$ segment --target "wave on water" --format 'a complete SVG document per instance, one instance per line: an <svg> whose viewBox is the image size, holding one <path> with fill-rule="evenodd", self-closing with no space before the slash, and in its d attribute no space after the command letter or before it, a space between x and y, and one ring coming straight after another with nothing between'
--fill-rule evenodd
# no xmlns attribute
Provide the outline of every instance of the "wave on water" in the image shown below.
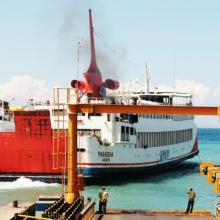
<svg viewBox="0 0 220 220"><path fill-rule="evenodd" d="M50 187L59 186L59 184L57 183L46 183L39 181L32 181L31 179L23 177L21 177L16 180L11 182L0 182L0 190L5 189L12 189L29 188L41 188Z"/></svg>

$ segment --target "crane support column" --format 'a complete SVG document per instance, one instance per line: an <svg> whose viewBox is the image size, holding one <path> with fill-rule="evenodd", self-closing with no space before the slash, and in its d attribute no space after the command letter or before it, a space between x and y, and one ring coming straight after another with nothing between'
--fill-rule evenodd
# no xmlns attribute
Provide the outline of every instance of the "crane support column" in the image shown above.
<svg viewBox="0 0 220 220"><path fill-rule="evenodd" d="M79 195L78 191L77 190L77 113L75 112L71 112L69 113L68 126L68 156L67 161L68 159L68 164L67 173L68 177L67 192L65 196L65 199L68 204L72 204Z"/></svg>

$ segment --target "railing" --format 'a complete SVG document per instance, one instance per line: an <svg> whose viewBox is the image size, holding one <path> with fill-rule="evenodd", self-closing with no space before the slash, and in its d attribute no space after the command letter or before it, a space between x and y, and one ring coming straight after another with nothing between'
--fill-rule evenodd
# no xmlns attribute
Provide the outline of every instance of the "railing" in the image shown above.
<svg viewBox="0 0 220 220"><path fill-rule="evenodd" d="M94 212L95 206L95 201L89 201L89 202L85 207L80 213L81 220L91 220L94 215L95 211Z"/></svg>
<svg viewBox="0 0 220 220"><path fill-rule="evenodd" d="M83 200L79 197L78 197L73 204L71 204L68 208L62 215L63 216L65 220L68 220L75 219L76 215L82 210L83 206Z"/></svg>
<svg viewBox="0 0 220 220"><path fill-rule="evenodd" d="M17 218L14 220L17 220L19 218L20 219L27 220L31 219L42 220L53 220L50 218L38 217L34 216L19 214L18 215L14 217Z"/></svg>
<svg viewBox="0 0 220 220"><path fill-rule="evenodd" d="M63 195L60 199L55 202L50 207L46 209L42 215L42 217L47 218L52 218L57 217L57 210L60 210L60 208L64 203L64 197Z"/></svg>
<svg viewBox="0 0 220 220"><path fill-rule="evenodd" d="M216 219L219 220L220 220L220 203L217 203L215 206L215 211Z"/></svg>
<svg viewBox="0 0 220 220"><path fill-rule="evenodd" d="M63 196L52 205L47 209L46 209L42 215L42 219L63 219L68 220L77 219L75 218L81 214L78 214L82 211L83 207L83 202L84 202L82 197L79 197L71 204L66 203Z"/></svg>

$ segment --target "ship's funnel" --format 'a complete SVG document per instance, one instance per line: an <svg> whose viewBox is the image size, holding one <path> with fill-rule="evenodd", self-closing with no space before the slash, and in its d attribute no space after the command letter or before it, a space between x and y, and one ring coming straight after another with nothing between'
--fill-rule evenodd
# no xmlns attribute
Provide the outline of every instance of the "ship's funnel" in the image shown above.
<svg viewBox="0 0 220 220"><path fill-rule="evenodd" d="M93 25L92 18L92 12L90 8L89 10L89 16L90 34L90 38L91 56L91 60L90 65L87 71L83 74L85 79L85 81L72 80L71 84L73 88L78 88L84 91L84 92L91 93L91 97L99 98L104 96L105 92L102 91L106 89L105 88L113 89L117 89L119 86L119 82L115 80L108 79L103 82L101 73L97 65L96 58L95 48L94 37Z"/></svg>
<svg viewBox="0 0 220 220"><path fill-rule="evenodd" d="M89 87L92 92L92 96L95 97L100 97L100 90L102 86L102 78L101 73L97 65L96 58L95 48L94 37L93 25L92 18L92 12L90 8L89 11L89 16L90 34L90 38L91 56L91 60L90 65L87 71L87 72L84 73L84 76L89 85Z"/></svg>
<svg viewBox="0 0 220 220"><path fill-rule="evenodd" d="M96 74L100 74L100 78L101 76L101 74L96 62L95 44L94 41L94 32L93 28L92 15L91 9L89 9L89 16L90 32L90 39L91 55L91 62L89 67L87 71L87 73Z"/></svg>

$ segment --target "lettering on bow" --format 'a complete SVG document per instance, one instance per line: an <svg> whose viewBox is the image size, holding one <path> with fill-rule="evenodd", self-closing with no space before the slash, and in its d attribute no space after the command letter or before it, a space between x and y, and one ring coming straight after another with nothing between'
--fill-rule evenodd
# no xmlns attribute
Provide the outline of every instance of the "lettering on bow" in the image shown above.
<svg viewBox="0 0 220 220"><path fill-rule="evenodd" d="M113 152L103 151L99 151L98 153L98 157L112 158L113 156Z"/></svg>

